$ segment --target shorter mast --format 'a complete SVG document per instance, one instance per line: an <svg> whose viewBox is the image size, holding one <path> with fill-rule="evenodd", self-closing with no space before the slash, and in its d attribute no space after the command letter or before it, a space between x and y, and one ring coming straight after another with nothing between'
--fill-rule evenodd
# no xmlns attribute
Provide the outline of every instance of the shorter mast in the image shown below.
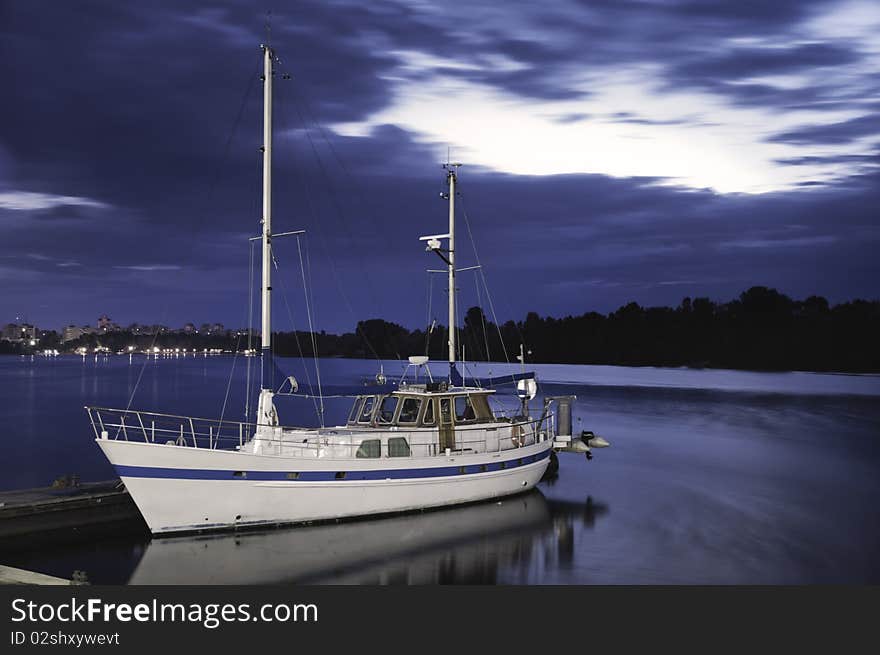
<svg viewBox="0 0 880 655"><path fill-rule="evenodd" d="M456 274L455 263L455 200L457 176L456 170L462 164L458 163L447 163L442 166L447 171L446 178L449 189L448 193L441 192L441 197L447 198L449 202L449 232L445 234L438 234L419 237L419 241L427 241L426 250L433 252L439 256L447 266L448 278L448 340L449 384L456 384L461 378L457 373L455 366L457 357L456 344L456 303L455 294L456 290L455 281ZM443 250L440 240L445 238L449 239L448 250ZM443 272L439 270L431 272Z"/></svg>
<svg viewBox="0 0 880 655"><path fill-rule="evenodd" d="M448 354L450 369L450 383L453 380L457 355L456 344L456 302L455 295L456 289L455 272L455 199L457 176L456 170L460 163L448 163L443 165L447 172L447 182L449 189L448 195L449 209L449 243L447 260L449 293L448 300Z"/></svg>

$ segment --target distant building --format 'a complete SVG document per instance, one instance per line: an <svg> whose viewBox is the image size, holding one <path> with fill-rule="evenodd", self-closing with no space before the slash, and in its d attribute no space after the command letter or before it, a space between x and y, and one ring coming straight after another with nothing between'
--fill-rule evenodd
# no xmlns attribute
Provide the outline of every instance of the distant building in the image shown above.
<svg viewBox="0 0 880 655"><path fill-rule="evenodd" d="M183 328L183 332L187 334L192 334L197 332L196 326L192 323L186 323Z"/></svg>
<svg viewBox="0 0 880 655"><path fill-rule="evenodd" d="M66 342L75 340L79 338L83 333L81 328L72 324L63 328L62 333L62 342Z"/></svg>
<svg viewBox="0 0 880 655"><path fill-rule="evenodd" d="M25 340L37 339L38 331L35 326L28 324L17 324L9 323L3 329L2 334L2 338L9 341L18 342Z"/></svg>
<svg viewBox="0 0 880 655"><path fill-rule="evenodd" d="M112 322L110 318L105 314L98 318L97 327L101 330L106 331L112 328Z"/></svg>
<svg viewBox="0 0 880 655"><path fill-rule="evenodd" d="M77 326L72 324L65 327L62 332L62 342L66 342L75 340L87 334L93 334L96 330L90 326L87 325L83 326Z"/></svg>

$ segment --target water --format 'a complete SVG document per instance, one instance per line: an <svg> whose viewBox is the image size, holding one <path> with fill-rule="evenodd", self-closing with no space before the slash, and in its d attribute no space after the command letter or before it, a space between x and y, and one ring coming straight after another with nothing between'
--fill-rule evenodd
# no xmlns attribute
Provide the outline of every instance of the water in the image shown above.
<svg viewBox="0 0 880 655"><path fill-rule="evenodd" d="M738 584L879 583L880 575L880 377L798 373L762 373L704 370L536 365L543 394L576 394L575 427L605 435L613 447L595 453L594 461L563 453L558 480L542 483L538 491L497 502L382 519L215 536L157 539L137 533L27 549L12 543L0 544L0 562L62 576L84 569L93 583L278 583ZM126 406L136 386L132 408L216 417L226 401L226 417L242 419L248 358L195 356L148 360L138 356L44 358L0 357L0 423L5 444L0 470L5 489L47 485L58 475L77 473L84 480L111 479L113 472L94 443L83 405ZM322 360L321 375L324 384L340 384L377 374L375 361ZM280 400L279 410L285 423L316 423L315 407L304 399ZM316 375L293 360L282 363L305 387ZM326 408L328 423L341 421L348 405L334 400ZM383 363L389 378L403 371L400 362ZM490 372L497 374L516 368L495 364ZM487 375L490 367L481 364L475 374Z"/></svg>

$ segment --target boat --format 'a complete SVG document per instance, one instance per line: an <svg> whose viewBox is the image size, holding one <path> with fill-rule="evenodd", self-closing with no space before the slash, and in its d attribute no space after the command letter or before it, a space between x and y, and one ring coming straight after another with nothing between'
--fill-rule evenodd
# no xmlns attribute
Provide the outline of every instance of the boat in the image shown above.
<svg viewBox="0 0 880 655"><path fill-rule="evenodd" d="M410 357L416 379L391 381L379 374L375 384L333 392L355 398L346 423L332 427L299 427L282 425L275 403L276 393L298 394L298 385L292 377L275 389L272 350L272 240L298 232L272 232L272 95L277 57L272 46L263 45L263 153L262 228L258 239L262 244L260 388L254 421L245 422L86 406L96 442L117 472L154 535L320 521L415 511L500 498L534 489L560 450L591 455L591 450L609 443L591 433L574 436L571 429L571 397L545 398L541 413L531 417L529 403L538 391L534 373L526 372L481 380L466 377L457 367L456 329L448 329L448 376L434 381L425 356ZM455 205L458 164L445 164L450 223L447 233L420 237L445 263L450 289L455 289ZM512 416L498 415L489 404L499 385L516 385L522 409ZM449 326L456 326L456 294L448 293ZM426 371L426 380L419 382L418 371Z"/></svg>

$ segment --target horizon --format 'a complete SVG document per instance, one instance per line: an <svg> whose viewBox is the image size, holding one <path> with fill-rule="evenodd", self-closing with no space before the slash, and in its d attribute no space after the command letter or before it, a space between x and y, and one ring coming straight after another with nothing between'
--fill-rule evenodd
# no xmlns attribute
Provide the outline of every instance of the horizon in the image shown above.
<svg viewBox="0 0 880 655"><path fill-rule="evenodd" d="M842 305L859 302L880 303L880 298L850 298L836 302L817 294L810 294L800 298L793 297L778 289L761 285L756 285L727 300L702 296L684 296L677 304L657 305L643 305L634 301L625 302L617 307L604 312L589 309L582 312L570 312L552 315L529 310L518 318L499 319L499 326L511 321L518 324L524 322L529 314L537 314L540 319L562 319L570 317L576 318L592 314L598 314L606 317L635 303L643 310L660 309L679 309L686 300L706 299L717 306L738 302L743 294L752 289L766 289L771 292L776 292L794 303L803 303L812 298L819 298L827 301L830 309ZM218 324L223 326L224 331L233 332L248 330L248 325L228 325L220 321L201 320L195 321L191 320L180 323L160 323L145 321L118 321L105 314L98 317L94 326L90 323L65 323L58 329L29 322L22 317L17 317L12 321L0 320L0 326L13 325L29 325L42 330L61 332L68 327L99 327L100 319L106 318L124 332L133 326L148 328L156 326L173 331L183 331L188 325L192 325L197 333L205 324L213 327ZM395 324L412 332L426 329L428 325L409 325L389 320L379 316L371 316L359 319L351 328L336 331L324 330L319 326L314 327L316 333L324 331L336 335L356 333L358 323L372 321L383 321L390 324ZM492 316L486 313L487 307L473 305L466 308L459 306L459 324L464 320L464 315L471 309L477 308L483 311L487 321L494 323ZM257 334L261 331L257 324L251 327L252 333ZM292 332L292 330L273 329L273 333ZM439 321L436 326L446 328L445 324ZM300 327L297 331L308 332Z"/></svg>

